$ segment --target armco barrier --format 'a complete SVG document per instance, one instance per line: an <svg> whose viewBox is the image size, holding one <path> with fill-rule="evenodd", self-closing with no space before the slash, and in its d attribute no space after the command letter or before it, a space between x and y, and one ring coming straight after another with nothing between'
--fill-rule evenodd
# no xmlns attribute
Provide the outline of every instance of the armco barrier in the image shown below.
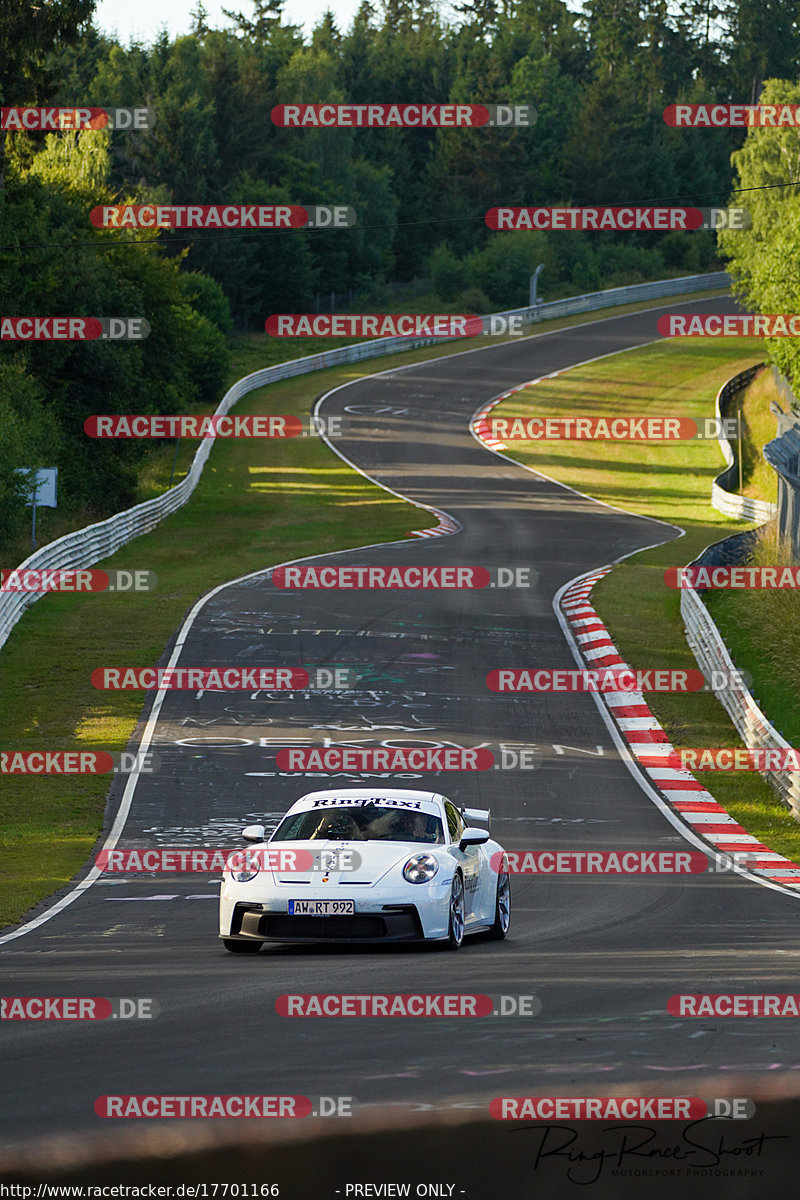
<svg viewBox="0 0 800 1200"><path fill-rule="evenodd" d="M150 531L165 517L185 504L196 487L215 439L209 437L201 442L186 477L181 482L158 497L117 514L103 521L70 533L40 548L20 565L20 570L35 570L89 567L109 556L125 544ZM225 415L242 396L259 387L322 369L427 346L454 339L394 337L361 343L286 362L257 371L238 380L225 394L214 415ZM633 302L729 286L730 279L725 271L610 289L540 305L506 311L491 316L521 316L525 324ZM0 649L24 613L44 593L0 592ZM430 506L415 504L440 518L440 512Z"/></svg>
<svg viewBox="0 0 800 1200"><path fill-rule="evenodd" d="M648 299L657 299L702 290L707 290L730 287L730 276L725 272L716 272L703 275L682 277L643 284L630 285L567 298L530 307L512 310L492 315L505 316L522 315L526 323L552 319L626 304Z"/></svg>
<svg viewBox="0 0 800 1200"><path fill-rule="evenodd" d="M688 588L681 591L681 610L688 643L706 678L713 682L713 672L722 672L728 680L735 667L718 629L697 590ZM789 744L771 724L749 691L742 684L738 689L729 686L713 689L717 698L727 711L745 745L749 748L789 748ZM729 443L720 437L720 444L729 466L712 484L712 505L725 514L764 523L775 515L777 506L735 495L719 487L720 481L731 483L735 474L735 460ZM800 773L760 772L773 786L796 818L800 821ZM726 401L749 382L761 364L731 378L719 391L716 403L716 418L723 418ZM726 552L726 545L735 539L727 539L708 548L691 565L711 565L731 560L732 556ZM742 549L750 544L753 531L733 536Z"/></svg>
<svg viewBox="0 0 800 1200"><path fill-rule="evenodd" d="M727 465L725 470L716 477L712 484L711 502L713 507L727 516L763 523L775 516L778 507L771 503L743 496L729 490L737 481L737 462L730 442L725 436L719 436L718 441ZM727 410L728 402L749 383L764 364L759 363L729 379L718 392L715 404L715 416L719 422L728 415Z"/></svg>
<svg viewBox="0 0 800 1200"><path fill-rule="evenodd" d="M735 666L716 626L697 591L688 588L681 591L681 611L686 631L687 641L706 679L713 680L712 672L725 672L728 679ZM739 689L728 686L714 689L715 694L728 713L745 745L749 748L787 749L791 746L771 724L749 691L742 684ZM769 781L790 809L795 819L800 820L800 772L760 772Z"/></svg>

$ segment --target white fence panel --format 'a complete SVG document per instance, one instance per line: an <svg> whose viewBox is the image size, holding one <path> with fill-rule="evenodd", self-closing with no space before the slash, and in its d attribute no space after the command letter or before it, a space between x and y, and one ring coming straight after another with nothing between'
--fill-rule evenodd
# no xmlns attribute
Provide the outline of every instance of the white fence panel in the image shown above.
<svg viewBox="0 0 800 1200"><path fill-rule="evenodd" d="M743 519L763 524L777 514L777 506L769 502L751 498L726 490L720 481L733 474L731 468L737 463L730 441L721 434L717 439L727 466L712 483L711 502L714 507L726 516ZM715 401L715 417L720 423L718 427L722 431L722 407L727 399L748 384L762 363L758 367L749 368L733 377L720 388Z"/></svg>
<svg viewBox="0 0 800 1200"><path fill-rule="evenodd" d="M714 693L727 711L745 745L749 748L789 749L791 745L772 725L757 704L749 690L744 685L732 686L731 674L736 668L716 626L698 593L690 588L681 591L681 611L686 630L687 640L701 669L708 680L714 680L713 672L724 672L727 681L725 687L714 687ZM800 772L765 772L760 773L770 781L792 812L795 819L800 820Z"/></svg>

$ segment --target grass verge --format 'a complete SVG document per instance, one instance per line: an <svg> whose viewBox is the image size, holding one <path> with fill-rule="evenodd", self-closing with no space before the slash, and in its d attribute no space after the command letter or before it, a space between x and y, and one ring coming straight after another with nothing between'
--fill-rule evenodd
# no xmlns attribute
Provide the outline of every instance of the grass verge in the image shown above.
<svg viewBox="0 0 800 1200"><path fill-rule="evenodd" d="M776 436L776 421L770 410L770 400L779 398L770 370L766 369L760 372L743 392L737 410L742 412L742 494L751 498L767 501L774 504L777 499L777 474L763 458L762 447Z"/></svg>

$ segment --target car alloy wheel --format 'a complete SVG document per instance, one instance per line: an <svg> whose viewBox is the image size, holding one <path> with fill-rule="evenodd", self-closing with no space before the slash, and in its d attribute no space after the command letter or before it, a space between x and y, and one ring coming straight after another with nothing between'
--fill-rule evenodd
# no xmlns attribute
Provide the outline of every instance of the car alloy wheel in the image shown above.
<svg viewBox="0 0 800 1200"><path fill-rule="evenodd" d="M511 905L510 880L508 872L504 871L498 876L494 922L490 931L490 936L495 939L500 940L505 938L510 925Z"/></svg>
<svg viewBox="0 0 800 1200"><path fill-rule="evenodd" d="M449 919L448 942L451 949L459 949L463 943L465 923L464 888L463 878L457 871L452 880L449 908Z"/></svg>

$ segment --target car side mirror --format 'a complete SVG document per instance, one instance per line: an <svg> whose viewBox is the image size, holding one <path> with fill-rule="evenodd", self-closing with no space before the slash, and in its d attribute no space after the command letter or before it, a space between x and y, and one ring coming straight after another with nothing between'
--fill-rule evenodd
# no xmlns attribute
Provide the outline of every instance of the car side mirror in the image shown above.
<svg viewBox="0 0 800 1200"><path fill-rule="evenodd" d="M488 831L480 829L476 827L467 827L463 830L459 845L459 850L463 851L470 846L475 846L484 844L490 840L490 835Z"/></svg>
<svg viewBox="0 0 800 1200"><path fill-rule="evenodd" d="M242 830L242 836L245 841L252 842L259 842L265 840L265 829L263 825L259 824L255 824L247 827Z"/></svg>

